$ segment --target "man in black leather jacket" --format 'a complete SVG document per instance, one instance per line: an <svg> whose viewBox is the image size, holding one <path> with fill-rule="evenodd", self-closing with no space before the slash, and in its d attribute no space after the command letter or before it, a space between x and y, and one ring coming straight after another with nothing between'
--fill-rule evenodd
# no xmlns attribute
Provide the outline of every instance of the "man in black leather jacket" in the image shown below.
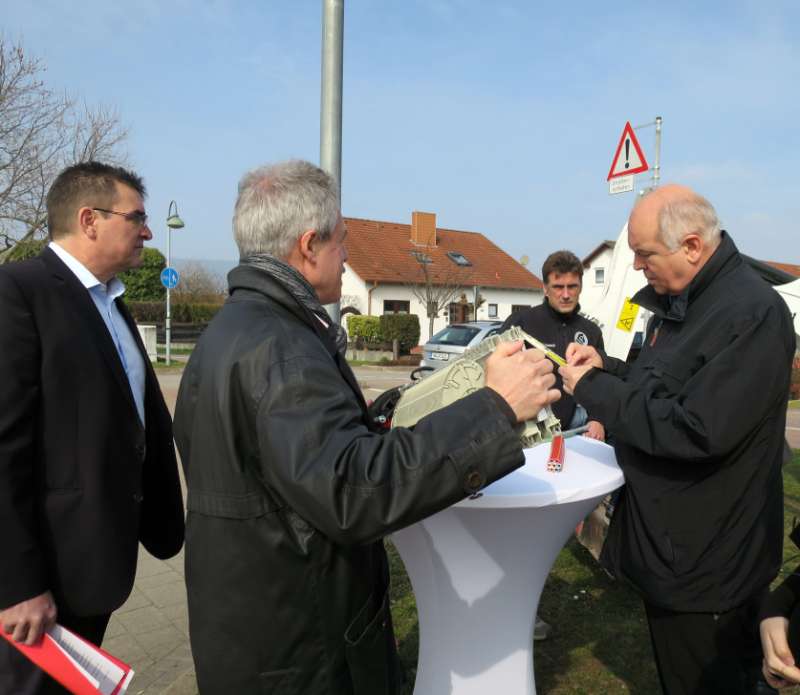
<svg viewBox="0 0 800 695"><path fill-rule="evenodd" d="M667 694L723 693L727 695L764 692L757 618L760 600L780 567L783 535L782 460L791 361L795 350L795 335L788 308L781 298L745 264L729 235L720 229L716 213L708 201L683 186L669 185L648 194L635 207L628 222L628 242L634 253L634 267L643 270L649 284L631 299L653 312L642 351L633 365L605 357L586 346L570 345L566 353L570 366L560 368L565 388L614 434L616 456L627 481L614 514L600 561L617 577L628 579L643 596L662 687Z"/></svg>
<svg viewBox="0 0 800 695"><path fill-rule="evenodd" d="M294 161L250 172L241 182L234 217L234 234L243 260L229 275L230 297L201 338L185 370L176 406L175 431L188 486L186 568L191 642L201 694L258 693L356 695L379 695L396 692L396 656L388 596L388 567L381 537L451 505L525 462L515 425L558 397L551 368L541 353L521 351L522 343L503 343L487 361L486 387L421 420L413 429L397 428L384 434L372 433L360 389L344 358L345 336L320 305L338 301L347 252L336 184L328 174L308 163Z"/></svg>

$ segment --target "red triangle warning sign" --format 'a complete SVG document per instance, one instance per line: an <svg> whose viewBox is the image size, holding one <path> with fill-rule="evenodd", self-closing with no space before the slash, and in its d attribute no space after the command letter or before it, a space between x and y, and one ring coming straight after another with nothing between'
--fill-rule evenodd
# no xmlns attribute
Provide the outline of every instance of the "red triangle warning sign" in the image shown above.
<svg viewBox="0 0 800 695"><path fill-rule="evenodd" d="M623 176L626 176L646 171L650 168L647 163L643 152L635 135L631 123L627 121L614 156L607 180Z"/></svg>

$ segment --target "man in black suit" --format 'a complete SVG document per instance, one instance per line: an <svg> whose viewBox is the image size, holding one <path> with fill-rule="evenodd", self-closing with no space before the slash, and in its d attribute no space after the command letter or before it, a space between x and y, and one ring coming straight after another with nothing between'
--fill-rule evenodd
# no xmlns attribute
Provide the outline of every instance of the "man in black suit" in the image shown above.
<svg viewBox="0 0 800 695"><path fill-rule="evenodd" d="M123 169L91 162L69 167L57 177L47 197L50 245L36 258L0 267L0 527L2 534L0 569L0 627L15 640L33 645L55 621L100 645L112 611L125 601L133 586L139 541L157 558L170 558L180 550L183 540L183 509L169 414L135 324L120 297L125 288L115 274L140 264L144 241L151 239L143 202L145 191L141 178ZM0 638L0 694L65 692Z"/></svg>

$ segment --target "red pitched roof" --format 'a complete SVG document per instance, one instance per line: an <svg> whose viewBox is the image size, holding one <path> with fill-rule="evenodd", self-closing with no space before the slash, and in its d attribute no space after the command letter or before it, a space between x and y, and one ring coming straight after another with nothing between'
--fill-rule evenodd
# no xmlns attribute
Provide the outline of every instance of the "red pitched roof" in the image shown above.
<svg viewBox="0 0 800 695"><path fill-rule="evenodd" d="M420 277L420 264L411 252L421 252L431 259L429 270L433 279L451 277L460 267L446 255L448 251L462 254L472 265L462 270L465 285L511 289L537 290L543 288L540 279L480 233L436 228L437 246L423 246L411 243L411 225L346 217L348 264L361 279L368 281L398 283L413 282Z"/></svg>
<svg viewBox="0 0 800 695"><path fill-rule="evenodd" d="M769 261L764 261L769 265L792 275L795 277L800 277L800 265L789 264Z"/></svg>

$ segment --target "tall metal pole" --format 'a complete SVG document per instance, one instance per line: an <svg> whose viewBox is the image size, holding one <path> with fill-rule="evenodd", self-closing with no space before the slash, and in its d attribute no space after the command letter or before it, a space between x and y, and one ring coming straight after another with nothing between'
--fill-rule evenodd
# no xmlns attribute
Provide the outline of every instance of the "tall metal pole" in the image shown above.
<svg viewBox="0 0 800 695"><path fill-rule="evenodd" d="M173 270L171 266L171 233L172 229L179 229L185 226L184 222L179 216L176 202L174 200L170 202L166 223L168 228L167 249L167 263L166 274L162 273L162 280L166 287L166 364L171 365L171 304L170 300L171 286L174 280L177 285L177 275Z"/></svg>
<svg viewBox="0 0 800 695"><path fill-rule="evenodd" d="M655 148L654 163L651 169L652 173L650 186L639 191L638 195L642 196L658 187L660 180L660 155L661 147L662 117L657 116L654 122L648 123L634 127L634 131L648 127L655 126L656 131L655 140Z"/></svg>
<svg viewBox="0 0 800 695"><path fill-rule="evenodd" d="M166 365L170 367L171 361L171 315L170 292L170 287L168 282L166 289L166 329L165 333L166 345ZM171 268L171 227L168 225L167 256L167 268Z"/></svg>
<svg viewBox="0 0 800 695"><path fill-rule="evenodd" d="M343 64L343 34L344 0L322 0L323 9L322 26L321 114L320 127L320 166L335 178L341 189L342 102ZM325 307L334 322L340 323L340 308L338 302Z"/></svg>
<svg viewBox="0 0 800 695"><path fill-rule="evenodd" d="M661 142L662 120L661 116L657 116L655 120L655 127L656 131L655 142L655 157L653 171L653 188L657 188L660 180L660 158Z"/></svg>

